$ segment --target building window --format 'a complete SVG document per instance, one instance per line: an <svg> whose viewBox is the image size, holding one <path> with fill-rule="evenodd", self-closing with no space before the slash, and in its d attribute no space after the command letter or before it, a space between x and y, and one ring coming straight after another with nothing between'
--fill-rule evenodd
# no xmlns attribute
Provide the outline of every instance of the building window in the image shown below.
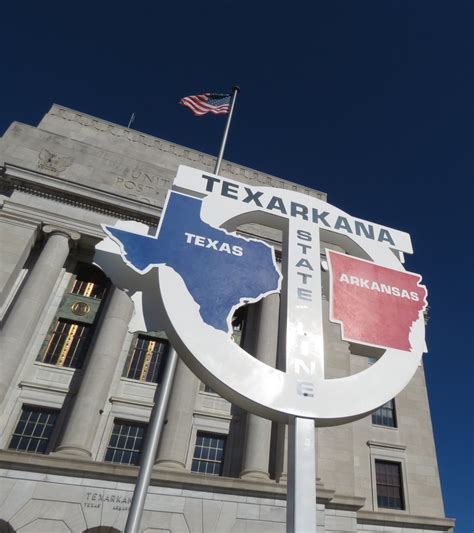
<svg viewBox="0 0 474 533"><path fill-rule="evenodd" d="M225 447L225 437L221 435L212 434L201 432L197 432L196 444L193 457L191 471L196 472L214 475L222 475L222 471Z"/></svg>
<svg viewBox="0 0 474 533"><path fill-rule="evenodd" d="M372 415L372 423L376 425L397 428L397 421L396 417L395 404L394 400L391 400L385 404L374 412Z"/></svg>
<svg viewBox="0 0 474 533"><path fill-rule="evenodd" d="M115 420L113 429L105 457L105 461L115 463L130 465L139 465L146 429L146 425L144 424L126 421Z"/></svg>
<svg viewBox="0 0 474 533"><path fill-rule="evenodd" d="M125 377L132 379L154 383L158 383L161 377L161 370L164 366L163 363L168 345L167 341L143 335L138 335L135 339L132 352L126 367Z"/></svg>
<svg viewBox="0 0 474 533"><path fill-rule="evenodd" d="M374 412L372 415L372 424L377 425L396 428L397 427L397 423L395 407L395 401L392 399ZM368 366L375 364L379 359L375 357L368 357Z"/></svg>
<svg viewBox="0 0 474 533"><path fill-rule="evenodd" d="M242 337L247 315L248 306L243 306L236 310L232 318L232 338L234 342L240 346L242 342Z"/></svg>
<svg viewBox="0 0 474 533"><path fill-rule="evenodd" d="M46 409L27 406L23 406L20 419L14 431L9 445L9 449L40 454L45 454L49 444L52 432L56 422L58 414L57 410Z"/></svg>
<svg viewBox="0 0 474 533"><path fill-rule="evenodd" d="M61 302L56 315L51 324L48 335L38 356L38 360L45 363L61 367L80 368L82 365L88 350L105 292L108 286L108 280L100 270L91 265L79 263L75 276Z"/></svg>
<svg viewBox="0 0 474 533"><path fill-rule="evenodd" d="M90 265L83 263L79 263L78 265L76 277L70 292L74 294L80 295L96 299L103 299L108 283L106 276L97 268L92 265Z"/></svg>
<svg viewBox="0 0 474 533"><path fill-rule="evenodd" d="M58 319L55 326L48 344L41 359L42 362L62 367L79 368L81 367L89 347L92 334L92 326L89 324L85 324L63 319Z"/></svg>
<svg viewBox="0 0 474 533"><path fill-rule="evenodd" d="M401 463L379 460L375 460L375 461L377 496L377 503L379 508L396 509L402 510L405 509L402 481L401 468Z"/></svg>

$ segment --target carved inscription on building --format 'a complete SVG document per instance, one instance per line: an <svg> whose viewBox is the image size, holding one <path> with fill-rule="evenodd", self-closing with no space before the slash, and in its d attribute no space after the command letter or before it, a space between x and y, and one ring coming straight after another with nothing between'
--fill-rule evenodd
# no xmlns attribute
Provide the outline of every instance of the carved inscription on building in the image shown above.
<svg viewBox="0 0 474 533"><path fill-rule="evenodd" d="M147 169L136 167L127 177L116 177L115 185L129 197L134 198L142 202L157 206L162 206L167 192L171 185L171 180L161 177Z"/></svg>
<svg viewBox="0 0 474 533"><path fill-rule="evenodd" d="M82 503L84 508L100 509L104 505L108 504L111 505L113 510L120 511L128 511L132 500L132 496L126 493L116 492L110 492L106 491L102 492L95 492L91 491L86 493Z"/></svg>

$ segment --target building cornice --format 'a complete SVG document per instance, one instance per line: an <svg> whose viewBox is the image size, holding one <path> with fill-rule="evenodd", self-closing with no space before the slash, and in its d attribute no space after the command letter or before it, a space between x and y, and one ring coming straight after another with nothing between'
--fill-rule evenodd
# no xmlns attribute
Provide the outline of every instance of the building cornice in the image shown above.
<svg viewBox="0 0 474 533"><path fill-rule="evenodd" d="M56 176L52 177L47 174L31 170L7 163L5 163L0 193L7 194L14 190L16 190L56 201L60 203L77 207L121 219L139 221L151 226L156 226L161 212L159 208L148 206L132 198L126 199L118 195L89 186L82 185Z"/></svg>
<svg viewBox="0 0 474 533"><path fill-rule="evenodd" d="M67 230L77 232L83 235L87 235L99 239L104 238L104 234L101 229L97 224L93 224L80 220L49 211L42 210L36 207L31 208L20 203L8 200L0 211L0 219L4 219L16 223L20 218L26 227L34 227L38 228L49 225L62 227Z"/></svg>
<svg viewBox="0 0 474 533"><path fill-rule="evenodd" d="M63 204L94 212L117 219L138 221L145 224L152 228L157 226L161 212L160 208L149 206L131 198L130 199L88 186L73 183L65 179L6 163L4 167L3 176L0 180L0 195L10 196L15 191L51 200ZM37 206L32 208L10 197L2 199L2 208L0 212L0 217L11 218L19 223L40 225L44 224L57 225L65 225L72 230L98 238L103 238L104 234L98 225L89 223L83 220L58 214L53 211L41 209ZM269 228L257 227L253 224L245 228L239 229L239 233L248 237L258 237L276 248L277 252L282 246Z"/></svg>

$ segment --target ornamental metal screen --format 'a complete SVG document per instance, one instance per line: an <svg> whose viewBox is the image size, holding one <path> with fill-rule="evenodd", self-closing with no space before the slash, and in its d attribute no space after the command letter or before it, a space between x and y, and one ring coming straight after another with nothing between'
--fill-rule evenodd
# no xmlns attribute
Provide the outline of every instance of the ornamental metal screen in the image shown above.
<svg viewBox="0 0 474 533"><path fill-rule="evenodd" d="M154 383L158 383L160 376L160 369L165 356L165 353L168 347L168 342L163 340L143 335L137 335L126 373L127 378Z"/></svg>
<svg viewBox="0 0 474 533"><path fill-rule="evenodd" d="M79 368L81 367L89 347L92 334L92 325L80 323L63 319L58 319L51 337L42 357L41 361L45 363L62 367Z"/></svg>

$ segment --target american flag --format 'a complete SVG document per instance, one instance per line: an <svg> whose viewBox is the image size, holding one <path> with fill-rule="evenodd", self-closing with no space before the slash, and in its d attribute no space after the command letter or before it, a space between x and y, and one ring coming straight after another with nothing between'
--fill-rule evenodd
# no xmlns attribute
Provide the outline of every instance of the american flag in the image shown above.
<svg viewBox="0 0 474 533"><path fill-rule="evenodd" d="M214 114L225 114L229 113L231 99L232 95L230 94L226 94L204 93L206 94L188 96L181 99L179 103L183 106L189 108L195 116L200 116L210 112Z"/></svg>

